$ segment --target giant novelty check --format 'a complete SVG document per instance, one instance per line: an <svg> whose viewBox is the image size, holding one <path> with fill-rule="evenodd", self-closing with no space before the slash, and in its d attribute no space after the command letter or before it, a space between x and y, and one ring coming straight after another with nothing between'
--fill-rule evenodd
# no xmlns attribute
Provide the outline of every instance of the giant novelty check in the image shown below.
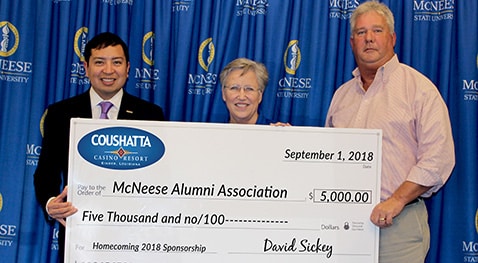
<svg viewBox="0 0 478 263"><path fill-rule="evenodd" d="M73 119L71 127L68 198L78 209L77 213L68 218L65 249L67 262L273 262L378 262L378 229L368 220L372 209L380 199L381 143L382 135L380 130L341 129L306 127L280 127L248 125L132 121L120 121Z"/></svg>

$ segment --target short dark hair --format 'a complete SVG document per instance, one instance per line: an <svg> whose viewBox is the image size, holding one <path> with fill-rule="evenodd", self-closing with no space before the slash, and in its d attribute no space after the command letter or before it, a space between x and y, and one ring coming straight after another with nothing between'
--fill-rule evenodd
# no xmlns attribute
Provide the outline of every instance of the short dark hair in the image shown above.
<svg viewBox="0 0 478 263"><path fill-rule="evenodd" d="M123 49L126 60L126 62L129 62L129 54L128 47L124 41L117 35L113 33L109 32L104 32L95 36L87 43L85 47L84 54L83 53L86 63L90 62L89 61L90 56L91 58L92 49L102 49L111 46L121 45L122 49Z"/></svg>

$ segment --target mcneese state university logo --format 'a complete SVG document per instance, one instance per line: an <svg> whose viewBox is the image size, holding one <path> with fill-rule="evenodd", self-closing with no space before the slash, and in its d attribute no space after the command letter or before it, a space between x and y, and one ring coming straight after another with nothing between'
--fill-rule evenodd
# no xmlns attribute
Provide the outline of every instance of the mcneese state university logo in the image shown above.
<svg viewBox="0 0 478 263"><path fill-rule="evenodd" d="M33 143L30 143L26 145L26 166L37 166L42 147L41 145L37 145ZM44 121L47 114L48 113L48 109L46 109L42 115L42 116L40 120L40 132L43 139L44 136Z"/></svg>
<svg viewBox="0 0 478 263"><path fill-rule="evenodd" d="M159 74L159 69L154 67L154 54L155 38L155 34L151 31L143 35L142 44L142 60L144 63L143 67L135 68L134 71L136 82L135 87L139 89L155 90L157 86L156 82L160 79Z"/></svg>
<svg viewBox="0 0 478 263"><path fill-rule="evenodd" d="M51 242L50 249L53 251L58 251L59 249L58 239L59 235L59 227L57 223L54 228L52 228Z"/></svg>
<svg viewBox="0 0 478 263"><path fill-rule="evenodd" d="M462 82L463 99L464 101L468 101L477 102L478 100L478 80L472 79L463 79ZM478 56L477 54L476 61L476 66L478 69Z"/></svg>
<svg viewBox="0 0 478 263"><path fill-rule="evenodd" d="M338 19L349 19L351 16L353 12L360 3L359 0L329 0L329 18Z"/></svg>
<svg viewBox="0 0 478 263"><path fill-rule="evenodd" d="M172 0L172 12L185 12L189 11L190 8L192 4L192 0Z"/></svg>
<svg viewBox="0 0 478 263"><path fill-rule="evenodd" d="M86 70L83 62L85 61L84 54L85 47L88 40L88 27L82 27L76 31L74 39L74 52L76 55L76 57L72 63L71 67L70 76L70 83L73 84L84 85L89 86L90 82L86 75Z"/></svg>
<svg viewBox="0 0 478 263"><path fill-rule="evenodd" d="M192 74L190 73L188 77L188 95L209 95L213 93L213 89L217 83L217 74L209 72L209 68L211 65L215 57L215 48L214 43L212 38L208 38L200 44L198 55L198 62L200 66L206 73Z"/></svg>
<svg viewBox="0 0 478 263"><path fill-rule="evenodd" d="M248 15L249 16L266 15L267 13L267 9L269 5L268 0L235 0L236 2L236 16L244 16Z"/></svg>
<svg viewBox="0 0 478 263"><path fill-rule="evenodd" d="M28 83L33 70L32 62L27 61L23 61L4 59L11 56L16 52L19 47L20 39L20 35L16 27L11 23L7 21L0 21L0 80L2 81L20 83Z"/></svg>
<svg viewBox="0 0 478 263"><path fill-rule="evenodd" d="M107 5L113 6L118 5L128 5L132 6L134 4L134 0L101 0L101 2Z"/></svg>
<svg viewBox="0 0 478 263"><path fill-rule="evenodd" d="M465 80L467 79L463 80L463 85L462 89L464 93L463 96L464 101L478 101L478 80Z"/></svg>
<svg viewBox="0 0 478 263"><path fill-rule="evenodd" d="M311 84L312 80L310 77L300 77L295 75L301 63L302 56L298 40L291 40L289 43L283 56L283 61L285 69L287 76L280 79L278 83L279 87L278 91L276 94L277 97L286 98L307 99L311 88Z"/></svg>
<svg viewBox="0 0 478 263"><path fill-rule="evenodd" d="M478 262L478 240L474 241L462 241L463 261L464 262ZM476 232L478 235L478 207L475 214L474 223Z"/></svg>
<svg viewBox="0 0 478 263"><path fill-rule="evenodd" d="M112 127L110 128L105 128L93 131L81 138L78 144L78 151L81 157L90 163L97 166L110 169L123 170L128 170L146 167L160 160L165 152L165 146L159 138L152 134L146 131L134 128L126 127Z"/></svg>
<svg viewBox="0 0 478 263"><path fill-rule="evenodd" d="M0 247L9 247L13 246L13 243L17 235L17 225L7 224L0 222ZM0 213L2 212L3 206L3 197L1 193L0 194ZM2 218L6 218L4 215Z"/></svg>
<svg viewBox="0 0 478 263"><path fill-rule="evenodd" d="M453 20L454 16L454 10L455 0L414 0L413 6L414 16L414 21L428 21L435 22L445 20Z"/></svg>
<svg viewBox="0 0 478 263"><path fill-rule="evenodd" d="M31 144L27 144L26 149L26 165L29 166L37 166L42 147L40 146L42 145Z"/></svg>

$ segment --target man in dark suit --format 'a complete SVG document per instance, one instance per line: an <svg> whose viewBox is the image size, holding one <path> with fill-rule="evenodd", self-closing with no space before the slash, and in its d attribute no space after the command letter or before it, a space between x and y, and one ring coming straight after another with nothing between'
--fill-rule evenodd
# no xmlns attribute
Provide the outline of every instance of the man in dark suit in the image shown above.
<svg viewBox="0 0 478 263"><path fill-rule="evenodd" d="M42 149L37 168L34 174L34 185L37 199L44 210L47 220L52 223L56 221L60 222L59 245L59 260L63 262L65 225L65 218L77 212L77 210L70 202L66 202L67 188L69 141L70 125L70 118L92 118L97 119L101 117L102 111L101 103L107 101L110 106L102 118L115 119L146 120L164 121L163 109L154 104L128 94L123 88L127 80L130 67L128 48L124 42L116 35L108 32L99 34L87 43L84 51L86 75L91 83L91 87L87 92L51 105L46 110L43 126L43 134Z"/></svg>

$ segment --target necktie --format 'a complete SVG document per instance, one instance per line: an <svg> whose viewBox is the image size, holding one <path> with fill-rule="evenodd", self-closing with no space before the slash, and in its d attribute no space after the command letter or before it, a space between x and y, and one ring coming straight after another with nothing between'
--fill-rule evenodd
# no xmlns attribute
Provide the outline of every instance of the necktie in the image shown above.
<svg viewBox="0 0 478 263"><path fill-rule="evenodd" d="M107 101L103 101L99 103L101 107L101 110L100 119L109 119L107 115L108 112L113 105L111 102Z"/></svg>

